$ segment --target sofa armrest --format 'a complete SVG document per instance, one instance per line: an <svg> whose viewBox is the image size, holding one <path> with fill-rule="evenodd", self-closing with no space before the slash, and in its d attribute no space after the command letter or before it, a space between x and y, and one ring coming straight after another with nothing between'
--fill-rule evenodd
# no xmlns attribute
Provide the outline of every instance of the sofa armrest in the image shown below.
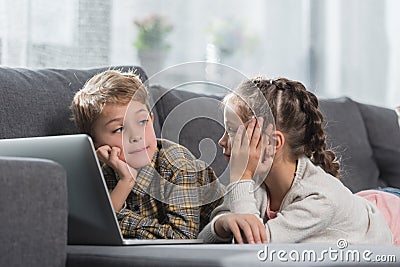
<svg viewBox="0 0 400 267"><path fill-rule="evenodd" d="M66 260L67 234L67 192L66 173L63 167L52 161L39 159L27 158L0 157L0 255L0 266L65 266Z"/></svg>

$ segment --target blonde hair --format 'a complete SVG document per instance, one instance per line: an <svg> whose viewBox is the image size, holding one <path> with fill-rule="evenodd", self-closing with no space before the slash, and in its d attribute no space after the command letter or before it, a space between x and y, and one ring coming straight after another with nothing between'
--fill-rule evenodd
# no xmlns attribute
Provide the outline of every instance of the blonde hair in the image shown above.
<svg viewBox="0 0 400 267"><path fill-rule="evenodd" d="M141 81L139 77L132 72L122 72L118 70L108 70L94 76L88 80L82 89L76 93L72 101L70 108L72 111L72 119L80 130L84 133L91 135L93 126L98 117L107 103L125 105L127 105L132 99L146 105L146 106L150 113L149 97L147 89Z"/></svg>

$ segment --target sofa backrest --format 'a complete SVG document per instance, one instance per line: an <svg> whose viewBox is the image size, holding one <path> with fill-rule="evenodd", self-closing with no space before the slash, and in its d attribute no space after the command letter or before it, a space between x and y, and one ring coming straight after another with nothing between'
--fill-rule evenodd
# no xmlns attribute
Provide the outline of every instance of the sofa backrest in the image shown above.
<svg viewBox="0 0 400 267"><path fill-rule="evenodd" d="M400 135L399 124L397 123L398 117L396 113L393 110L356 102L362 115L368 136L368 139L373 152L373 156L379 170L379 180L383 182L384 184L400 188Z"/></svg>
<svg viewBox="0 0 400 267"><path fill-rule="evenodd" d="M320 106L325 118L328 147L333 149L340 160L341 166L341 181L354 192L370 188L375 188L379 186L391 186L400 187L400 131L395 112L389 109L358 103L346 97L335 99L324 99L320 101ZM214 121L201 117L199 113L197 117L181 130L178 142L189 148L196 157L201 157L199 142L205 138L211 138L216 145L224 131L223 126ZM151 90L156 103L156 109L159 115L161 128L171 112L180 104L194 98L200 98L205 96L191 92L175 90L168 90L160 86L151 86ZM219 176L228 167L222 153L222 149L217 145L216 156L210 164ZM222 109L219 103L212 101L194 101L190 103L192 110L204 110L214 110L221 113ZM221 99L221 97L207 96L216 99ZM168 131L165 136L168 138Z"/></svg>
<svg viewBox="0 0 400 267"><path fill-rule="evenodd" d="M355 102L349 98L343 98L324 100L320 100L320 106L325 118L328 143L340 159L342 180L353 192L380 186L391 186L400 187L400 131L395 112L389 109Z"/></svg>
<svg viewBox="0 0 400 267"><path fill-rule="evenodd" d="M328 139L328 146L333 148L341 160L342 168L342 181L354 192L364 189L387 185L400 187L400 132L396 112L388 109L355 102L348 98L320 100L320 107L325 116ZM0 68L0 138L10 138L34 136L57 135L79 133L70 118L71 114L69 107L74 94L94 75L108 68L80 69L50 69L34 70L14 68ZM215 158L209 162L219 176L228 167L222 154L222 150L217 144L224 131L223 126L215 121L205 118L196 118L185 125L179 134L179 140L173 140L189 148L195 156L202 157L200 142L207 139L215 144L211 149L215 149ZM172 110L180 104L188 100L204 96L196 93L176 90L168 90L160 86L148 85L152 97L151 100L155 117L155 125L156 135L160 137L163 124ZM221 107L218 101L196 101L191 103L193 110L208 110L221 114ZM132 69L146 82L148 77L140 67L125 67L114 67L125 70ZM221 97L211 96L212 99L220 101ZM203 149L210 146L206 144Z"/></svg>
<svg viewBox="0 0 400 267"><path fill-rule="evenodd" d="M158 85L149 86L155 102L155 108L158 114L161 128L162 138L169 139L186 147L197 157L210 164L213 169L219 177L227 167L227 163L223 155L222 148L217 144L224 132L224 128L222 124L222 109L220 103L221 97L216 96L199 94L191 92L178 90L169 90ZM183 111L188 113L189 118L178 122L179 118L169 118L169 116L177 116L173 113L177 109L179 113ZM182 110L177 106L186 102L189 105ZM171 127L181 128L178 136ZM169 124L166 127L165 122L171 120L173 125ZM208 143L203 141L208 139ZM224 184L229 181L223 181Z"/></svg>
<svg viewBox="0 0 400 267"><path fill-rule="evenodd" d="M71 115L69 108L73 97L76 92L83 87L87 80L96 74L110 68L76 69L45 69L33 70L21 68L10 68L0 67L0 138L11 138L69 134L78 133L78 130L70 119ZM120 69L124 71L131 69L145 82L147 77L143 70L139 67L134 67L120 66L112 69ZM158 131L158 120L156 126Z"/></svg>

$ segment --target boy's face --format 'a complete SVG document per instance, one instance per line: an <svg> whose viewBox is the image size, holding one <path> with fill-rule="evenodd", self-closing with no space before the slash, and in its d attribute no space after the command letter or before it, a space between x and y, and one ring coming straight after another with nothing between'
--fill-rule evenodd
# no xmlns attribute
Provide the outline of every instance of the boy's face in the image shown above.
<svg viewBox="0 0 400 267"><path fill-rule="evenodd" d="M118 147L122 150L118 158L129 164L133 168L138 169L148 165L151 161L157 148L156 138L153 126L153 115L149 113L145 104L136 101L131 101L128 105L106 104L98 119L95 123L93 129L93 138L96 149L101 146L108 145L111 147Z"/></svg>

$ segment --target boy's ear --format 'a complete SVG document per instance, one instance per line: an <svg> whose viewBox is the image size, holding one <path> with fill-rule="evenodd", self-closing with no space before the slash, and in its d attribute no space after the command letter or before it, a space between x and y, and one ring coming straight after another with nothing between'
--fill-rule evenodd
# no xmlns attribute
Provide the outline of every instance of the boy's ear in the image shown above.
<svg viewBox="0 0 400 267"><path fill-rule="evenodd" d="M93 135L92 133L90 136L92 140L95 150L99 149L97 148L100 147L100 144L96 142L96 140Z"/></svg>
<svg viewBox="0 0 400 267"><path fill-rule="evenodd" d="M97 142L95 138L92 136L92 140L95 150L97 150L100 146L101 148L102 144Z"/></svg>
<svg viewBox="0 0 400 267"><path fill-rule="evenodd" d="M100 145L93 140L93 143L95 150L99 149L97 148L100 147Z"/></svg>

